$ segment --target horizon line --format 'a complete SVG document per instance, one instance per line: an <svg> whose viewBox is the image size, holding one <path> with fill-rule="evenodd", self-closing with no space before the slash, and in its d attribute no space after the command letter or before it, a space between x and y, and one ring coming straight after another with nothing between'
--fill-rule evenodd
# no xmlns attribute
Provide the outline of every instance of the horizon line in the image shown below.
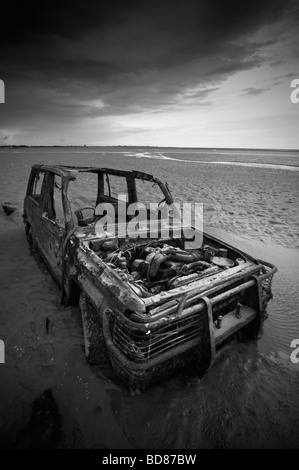
<svg viewBox="0 0 299 470"><path fill-rule="evenodd" d="M78 145L71 144L67 145L54 144L50 145L38 145L16 144L11 144L9 145L0 145L0 148L64 148L78 148L82 147L89 148L100 148L98 147L107 148L113 148L117 147L128 148L148 148L171 149L186 149L193 150L191 149L200 150L243 150L274 151L279 151L288 152L299 151L299 148L271 148L249 147L203 147L169 146L147 145L89 145L86 144Z"/></svg>

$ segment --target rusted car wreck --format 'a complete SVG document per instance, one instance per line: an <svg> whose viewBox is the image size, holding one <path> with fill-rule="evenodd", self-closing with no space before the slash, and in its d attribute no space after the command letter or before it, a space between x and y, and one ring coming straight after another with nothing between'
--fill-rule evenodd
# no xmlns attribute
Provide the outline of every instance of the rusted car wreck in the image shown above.
<svg viewBox="0 0 299 470"><path fill-rule="evenodd" d="M168 186L149 174L136 171L125 171L103 168L33 165L24 202L24 221L26 233L31 246L39 252L62 289L62 298L69 303L78 302L82 316L86 357L92 363L102 364L109 360L118 374L132 388L143 388L185 366L191 366L201 374L212 364L218 349L236 335L254 337L258 335L267 304L271 297L271 281L276 269L272 264L256 259L203 232L201 246L190 249L186 236L174 237L170 229L168 238L164 236L162 229L154 239L139 232L134 236L96 232L96 224L103 217L96 214L96 207L102 203L112 204L116 211L120 192L126 207L143 199L151 202L158 200L160 206L169 207L174 202ZM132 215L123 222L129 224Z"/></svg>

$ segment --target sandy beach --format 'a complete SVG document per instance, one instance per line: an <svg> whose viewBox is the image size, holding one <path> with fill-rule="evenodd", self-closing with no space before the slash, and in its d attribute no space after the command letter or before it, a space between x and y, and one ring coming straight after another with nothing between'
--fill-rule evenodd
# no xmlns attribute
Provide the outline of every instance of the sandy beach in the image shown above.
<svg viewBox="0 0 299 470"><path fill-rule="evenodd" d="M299 176L298 169L299 155L295 153L239 152L214 152L174 149L99 148L95 149L0 149L0 203L8 201L18 206L18 210L10 216L0 212L0 339L5 340L6 363L0 366L0 447L30 447L35 439L29 429L25 438L20 432L29 422L32 402L50 388L59 409L60 438L57 446L63 448L202 448L225 447L298 447L299 429L299 366L290 363L290 342L299 336L298 295L299 261ZM232 240L238 247L278 266L273 288L274 298L269 305L263 335L260 340L246 344L234 344L223 351L214 366L202 380L181 374L138 395L134 395L120 383L112 370L88 365L82 350L83 340L80 316L77 307L61 307L59 289L41 263L30 255L22 224L22 206L31 165L38 162L85 165L142 170L167 181L176 200L180 202L204 202L204 229ZM46 332L46 317L51 323Z"/></svg>

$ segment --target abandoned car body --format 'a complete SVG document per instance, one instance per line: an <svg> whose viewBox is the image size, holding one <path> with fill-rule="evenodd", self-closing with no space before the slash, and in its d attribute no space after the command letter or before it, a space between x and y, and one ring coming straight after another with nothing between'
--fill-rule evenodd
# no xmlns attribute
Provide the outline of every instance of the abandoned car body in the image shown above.
<svg viewBox="0 0 299 470"><path fill-rule="evenodd" d="M117 194L122 193L126 207L144 198L148 201L153 197L163 206L170 206L173 202L168 186L152 176L142 172L116 170L104 168L33 165L24 202L24 222L28 241L42 256L55 279L61 286L63 299L67 302L79 302L82 318L86 357L92 363L105 363L108 359L122 379L132 388L143 388L189 364L201 374L212 364L217 349L236 334L254 337L258 335L268 301L271 297L271 280L277 268L266 262L258 260L203 232L201 246L190 250L187 237L163 236L161 231L154 239L139 231L136 236L112 234L108 231L96 232L97 221L101 219L95 208L102 203L110 203L117 209ZM80 176L84 181L84 191L79 184Z"/></svg>

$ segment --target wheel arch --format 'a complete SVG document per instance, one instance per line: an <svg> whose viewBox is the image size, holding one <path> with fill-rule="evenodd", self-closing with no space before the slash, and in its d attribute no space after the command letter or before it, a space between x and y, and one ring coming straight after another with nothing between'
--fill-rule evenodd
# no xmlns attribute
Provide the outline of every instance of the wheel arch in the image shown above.
<svg viewBox="0 0 299 470"><path fill-rule="evenodd" d="M78 282L74 278L70 278L68 284L69 285L68 302L71 305L79 306L79 298L82 291L83 293L83 291Z"/></svg>

